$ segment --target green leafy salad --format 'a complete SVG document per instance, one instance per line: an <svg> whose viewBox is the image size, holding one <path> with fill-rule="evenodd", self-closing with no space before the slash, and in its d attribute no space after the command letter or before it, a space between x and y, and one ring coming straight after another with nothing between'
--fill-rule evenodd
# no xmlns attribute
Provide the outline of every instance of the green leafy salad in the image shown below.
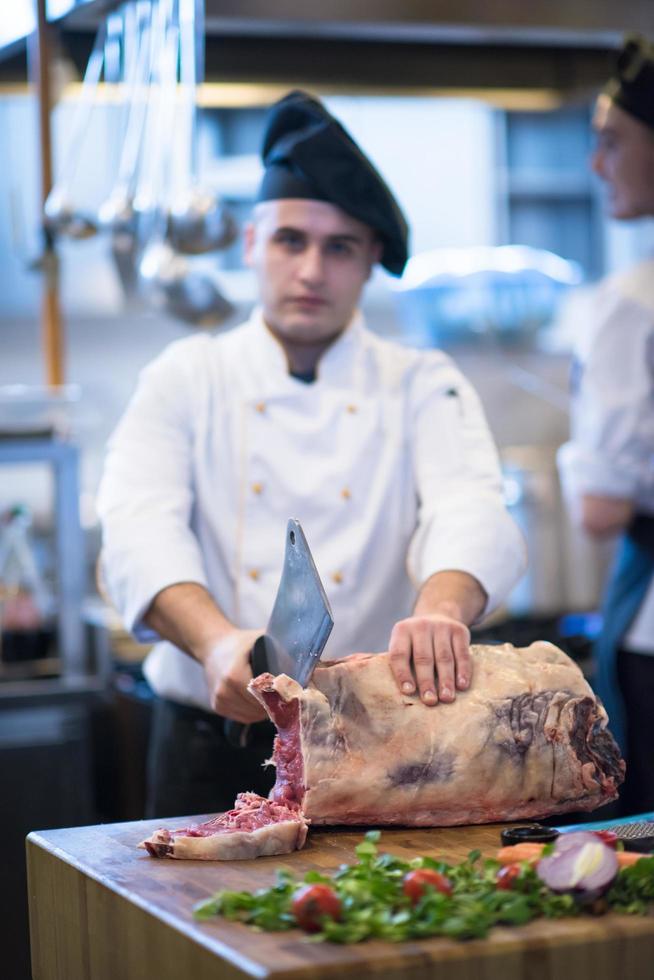
<svg viewBox="0 0 654 980"><path fill-rule="evenodd" d="M484 938L494 925L520 925L540 916L551 918L614 911L631 914L647 914L654 899L654 857L647 857L619 871L604 895L585 901L572 889L562 893L551 890L539 876L536 869L526 861L503 867L496 859L482 859L479 851L472 851L464 861L455 865L429 857L418 857L408 862L378 850L379 831L370 831L355 849L358 862L342 866L331 875L309 870L299 882L287 870L278 870L274 886L251 892L222 891L194 907L195 919L206 920L217 915L263 930L276 931L300 928L311 934L312 940L352 944L372 937L396 942L433 936L443 936L457 939Z"/></svg>

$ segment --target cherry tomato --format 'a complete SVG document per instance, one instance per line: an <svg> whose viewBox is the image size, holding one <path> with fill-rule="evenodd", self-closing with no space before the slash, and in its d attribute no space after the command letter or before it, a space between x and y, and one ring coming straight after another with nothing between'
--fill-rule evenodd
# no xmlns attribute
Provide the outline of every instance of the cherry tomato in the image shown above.
<svg viewBox="0 0 654 980"><path fill-rule="evenodd" d="M508 890L512 889L522 870L520 864L514 863L505 866L499 869L496 876L497 887L501 889Z"/></svg>
<svg viewBox="0 0 654 980"><path fill-rule="evenodd" d="M607 829L597 830L592 832L603 841L602 842L611 847L615 848L619 836L614 832Z"/></svg>
<svg viewBox="0 0 654 980"><path fill-rule="evenodd" d="M424 868L410 871L403 878L403 893L409 898L412 904L416 904L430 888L448 896L452 894L452 884L446 876L433 869Z"/></svg>
<svg viewBox="0 0 654 980"><path fill-rule="evenodd" d="M326 917L337 920L341 917L341 904L340 900L332 888L325 884L317 883L303 886L294 894L291 907L292 912L300 928L308 932L320 932L322 919Z"/></svg>

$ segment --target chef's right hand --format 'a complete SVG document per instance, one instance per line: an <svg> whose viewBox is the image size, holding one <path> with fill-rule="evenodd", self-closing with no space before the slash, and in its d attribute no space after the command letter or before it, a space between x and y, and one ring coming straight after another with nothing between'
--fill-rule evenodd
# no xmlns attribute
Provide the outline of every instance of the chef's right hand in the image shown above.
<svg viewBox="0 0 654 980"><path fill-rule="evenodd" d="M238 629L234 628L213 646L203 662L212 708L217 714L244 724L250 724L267 718L265 711L259 703L247 690L247 685L253 676L250 661L250 653L257 638L262 635L263 631Z"/></svg>

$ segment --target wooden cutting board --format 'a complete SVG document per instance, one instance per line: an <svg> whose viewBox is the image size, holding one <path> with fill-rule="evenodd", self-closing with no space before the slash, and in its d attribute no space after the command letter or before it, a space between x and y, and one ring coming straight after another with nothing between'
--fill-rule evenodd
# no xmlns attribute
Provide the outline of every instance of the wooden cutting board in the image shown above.
<svg viewBox="0 0 654 980"><path fill-rule="evenodd" d="M272 884L276 867L284 866L299 875L310 869L332 870L355 859L353 847L361 840L362 830L311 830L306 848L291 855L244 862L188 862L151 858L136 845L163 822L144 821L32 833L27 842L33 980L218 980L249 977L295 980L372 977L393 980L433 977L439 980L651 980L654 976L654 917L603 916L553 921L537 921L518 928L495 928L488 939L464 942L436 939L394 944L377 941L348 946L309 943L301 932L261 933L222 919L200 924L192 920L192 905L222 888L250 890ZM460 861L475 847L487 856L495 855L499 842L499 827L485 826L438 829L404 829L383 831L382 848L406 859L425 854ZM185 826L191 820L165 820L168 827Z"/></svg>

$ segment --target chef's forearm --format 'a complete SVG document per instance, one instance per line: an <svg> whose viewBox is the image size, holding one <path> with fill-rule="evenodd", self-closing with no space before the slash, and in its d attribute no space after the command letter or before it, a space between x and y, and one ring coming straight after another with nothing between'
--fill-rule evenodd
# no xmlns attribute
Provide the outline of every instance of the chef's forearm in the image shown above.
<svg viewBox="0 0 654 980"><path fill-rule="evenodd" d="M634 511L634 504L630 499L612 496L604 496L597 494L583 494L581 504L581 522L584 529L591 537L603 538L618 534L626 528L632 519Z"/></svg>
<svg viewBox="0 0 654 980"><path fill-rule="evenodd" d="M415 615L441 613L468 625L476 621L486 606L488 596L478 580L468 573L453 570L437 572L422 585L414 610Z"/></svg>
<svg viewBox="0 0 654 980"><path fill-rule="evenodd" d="M169 641L202 663L219 641L236 628L222 612L206 589L197 583L186 582L173 585L164 589L156 595L144 618L145 623L161 637Z"/></svg>

